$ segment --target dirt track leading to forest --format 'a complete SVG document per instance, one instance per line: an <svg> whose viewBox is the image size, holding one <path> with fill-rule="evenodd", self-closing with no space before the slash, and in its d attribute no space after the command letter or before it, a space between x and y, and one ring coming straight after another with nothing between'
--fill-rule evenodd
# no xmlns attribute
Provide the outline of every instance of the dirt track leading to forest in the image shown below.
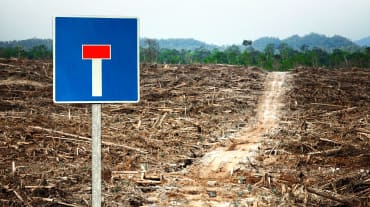
<svg viewBox="0 0 370 207"><path fill-rule="evenodd" d="M202 166L199 169L199 178L217 178L226 177L232 174L234 170L240 168L239 164L244 164L254 160L254 155L259 147L264 134L266 134L269 130L273 129L277 126L280 116L281 96L286 88L282 87L287 73L279 72L271 72L267 77L265 83L265 91L261 99L257 109L257 114L253 125L248 127L241 132L239 136L235 137L230 145L216 149L206 154L201 161Z"/></svg>
<svg viewBox="0 0 370 207"><path fill-rule="evenodd" d="M233 186L231 178L235 172L247 165L253 165L265 135L278 126L281 112L280 111L283 105L282 100L282 96L288 88L285 82L289 76L287 72L272 72L267 75L264 84L264 92L258 103L256 117L242 130L224 146L215 148L204 155L197 163L190 167L189 173L186 177L193 181L183 185L180 190L184 197L182 203L170 203L171 205L188 206L230 206L232 198L225 186ZM249 197L249 201L253 202L253 197ZM210 192L215 194L215 196L209 195ZM208 191L208 195L203 193Z"/></svg>

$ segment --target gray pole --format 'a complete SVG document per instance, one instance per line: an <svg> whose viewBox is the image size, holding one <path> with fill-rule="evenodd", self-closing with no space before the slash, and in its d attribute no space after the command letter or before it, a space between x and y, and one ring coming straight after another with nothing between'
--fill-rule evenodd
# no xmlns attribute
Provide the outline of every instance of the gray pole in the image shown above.
<svg viewBox="0 0 370 207"><path fill-rule="evenodd" d="M92 104L92 207L101 207L101 104Z"/></svg>

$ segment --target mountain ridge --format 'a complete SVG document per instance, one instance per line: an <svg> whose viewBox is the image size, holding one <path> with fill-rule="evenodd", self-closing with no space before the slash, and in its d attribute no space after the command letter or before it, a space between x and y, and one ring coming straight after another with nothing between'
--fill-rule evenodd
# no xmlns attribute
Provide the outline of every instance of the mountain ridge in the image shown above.
<svg viewBox="0 0 370 207"><path fill-rule="evenodd" d="M275 37L263 37L256 40L252 43L252 47L258 50L262 51L269 44L274 44L277 49L281 44L285 43L286 44L294 49L299 50L303 48L301 47L306 47L310 49L319 48L324 50L331 51L334 49L359 49L359 45L355 43L347 38L339 35L335 35L331 37L325 35L314 33L310 33L310 34L302 36L297 35L293 35L289 37L284 39L280 39Z"/></svg>
<svg viewBox="0 0 370 207"><path fill-rule="evenodd" d="M366 47L370 46L370 36L356 41L352 41L345 37L339 35L335 35L331 37L324 35L315 33L311 33L303 36L293 35L287 38L283 39L275 37L262 37L252 42L252 47L257 50L263 51L268 44L273 44L277 48L284 43L296 50L300 50L304 47L309 49L320 48L327 51L331 51L335 49L357 50L361 47ZM154 39L158 42L159 48L182 50L194 50L198 48L203 48L209 50L217 49L220 50L224 50L228 46L220 46L215 44L211 44L191 38L163 38L161 39ZM23 49L28 50L32 49L32 47L40 45L45 45L48 49L52 49L52 39L45 39L31 38L33 39L6 41L0 41L0 48L21 46ZM149 38L140 38L140 46L145 48L145 40ZM246 47L241 45L242 41L239 46L242 50Z"/></svg>
<svg viewBox="0 0 370 207"><path fill-rule="evenodd" d="M162 38L160 39L155 39L158 43L160 48L163 48L180 50L184 49L185 50L194 50L198 48L204 48L210 50L217 48L218 49L222 47L214 44L211 44L204 42L191 38ZM140 41L140 45L143 46L145 45L145 40L148 39L152 39L150 38L141 38Z"/></svg>
<svg viewBox="0 0 370 207"><path fill-rule="evenodd" d="M370 47L370 36L363 38L353 42L355 42L355 43L362 47Z"/></svg>

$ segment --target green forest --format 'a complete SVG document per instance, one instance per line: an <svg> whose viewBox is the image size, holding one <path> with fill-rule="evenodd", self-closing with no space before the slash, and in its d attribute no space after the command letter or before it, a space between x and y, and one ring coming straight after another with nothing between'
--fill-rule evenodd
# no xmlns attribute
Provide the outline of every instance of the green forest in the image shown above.
<svg viewBox="0 0 370 207"><path fill-rule="evenodd" d="M269 70L287 70L299 66L317 67L338 68L358 67L363 68L370 68L370 47L364 47L356 50L334 49L330 51L317 47L311 47L307 45L302 45L298 48L293 48L284 42L279 44L268 43L262 51L254 48L251 41L244 41L242 46L234 45L223 48L225 49L200 47L193 49L175 49L161 48L157 40L153 39L145 39L140 46L140 63L147 63L170 64L193 64L197 63L208 64L229 64L234 65L257 66ZM27 48L20 46L8 46L0 46L0 57L5 58L49 59L52 59L52 50L48 47L44 45L38 45Z"/></svg>
<svg viewBox="0 0 370 207"><path fill-rule="evenodd" d="M18 58L37 59L52 59L52 53L51 49L48 49L45 45L41 44L42 45L34 46L29 49L24 49L24 48L20 46L16 46L0 47L0 57L3 58Z"/></svg>
<svg viewBox="0 0 370 207"><path fill-rule="evenodd" d="M203 47L197 48L194 50L181 50L161 48L156 40L151 39L147 39L144 44L140 49L140 58L141 62L146 63L175 64L192 64L196 63L215 64L248 65L257 66L269 70L287 70L299 66L338 68L358 67L365 68L370 68L370 47L360 49L351 52L343 49L334 49L330 52L320 48L315 47L311 48L306 45L302 45L298 50L291 47L286 43L282 43L278 46L274 44L268 44L263 51L257 50L250 46L251 42L243 42L246 47L243 51L236 45L230 46L223 50L215 49L210 50Z"/></svg>

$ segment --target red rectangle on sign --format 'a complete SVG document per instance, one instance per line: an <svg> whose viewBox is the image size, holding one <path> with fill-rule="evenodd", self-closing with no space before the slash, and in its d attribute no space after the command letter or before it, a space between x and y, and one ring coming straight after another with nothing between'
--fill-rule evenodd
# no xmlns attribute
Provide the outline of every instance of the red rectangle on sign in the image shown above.
<svg viewBox="0 0 370 207"><path fill-rule="evenodd" d="M82 45L82 59L111 59L111 45Z"/></svg>

